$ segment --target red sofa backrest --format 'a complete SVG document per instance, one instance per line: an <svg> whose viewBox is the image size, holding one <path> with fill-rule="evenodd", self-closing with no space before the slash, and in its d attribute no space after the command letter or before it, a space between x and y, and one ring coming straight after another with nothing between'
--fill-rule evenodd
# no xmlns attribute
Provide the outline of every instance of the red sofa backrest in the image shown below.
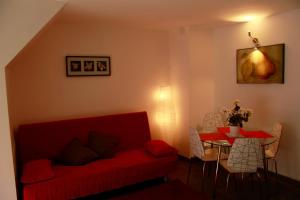
<svg viewBox="0 0 300 200"><path fill-rule="evenodd" d="M130 113L104 116L87 118L75 119L41 123L20 125L16 135L16 140L17 158L18 164L23 164L31 160L44 158L53 159L69 141L76 137L80 139L86 145L89 132L93 131L105 134L109 134L119 138L120 141L119 150L143 147L146 141L150 140L150 131L146 112L137 112L135 113Z"/></svg>

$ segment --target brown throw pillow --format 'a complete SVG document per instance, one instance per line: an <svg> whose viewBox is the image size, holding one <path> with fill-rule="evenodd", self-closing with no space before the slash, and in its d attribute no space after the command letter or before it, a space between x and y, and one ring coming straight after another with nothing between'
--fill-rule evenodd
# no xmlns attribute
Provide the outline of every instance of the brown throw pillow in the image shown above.
<svg viewBox="0 0 300 200"><path fill-rule="evenodd" d="M67 144L60 153L57 159L58 162L64 165L83 165L88 163L97 159L98 157L97 153L95 152L91 149L83 145L78 138L75 138Z"/></svg>
<svg viewBox="0 0 300 200"><path fill-rule="evenodd" d="M94 151L98 154L99 158L110 158L114 157L115 153L116 153L116 149L119 143L119 140L116 138L112 136L99 133L98 133L91 131L89 134L88 142L88 146Z"/></svg>

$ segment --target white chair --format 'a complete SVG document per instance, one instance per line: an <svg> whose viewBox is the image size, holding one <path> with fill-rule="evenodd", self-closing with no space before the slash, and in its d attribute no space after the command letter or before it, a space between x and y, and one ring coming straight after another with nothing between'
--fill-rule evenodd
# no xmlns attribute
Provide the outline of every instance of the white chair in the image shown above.
<svg viewBox="0 0 300 200"><path fill-rule="evenodd" d="M218 126L219 127L223 127L225 126L225 122L224 121L221 113L219 112L210 112L205 114L203 119L202 122L202 127L201 132L205 133L216 132Z"/></svg>
<svg viewBox="0 0 300 200"><path fill-rule="evenodd" d="M276 157L278 150L279 145L283 127L282 126L280 123L275 123L273 126L271 133L276 139L277 140L273 143L267 146L267 149L265 151L265 155L267 166L267 171L268 169L268 160L273 160L275 168L276 175L278 175L277 168L277 164Z"/></svg>
<svg viewBox="0 0 300 200"><path fill-rule="evenodd" d="M241 173L243 178L243 173L257 173L257 169L263 167L263 161L261 145L259 139L255 138L236 138L234 143L229 154L228 160L220 160L220 164L224 169L228 171L228 173L226 183L226 189L228 188L229 178L230 178L230 174Z"/></svg>
<svg viewBox="0 0 300 200"><path fill-rule="evenodd" d="M206 162L215 161L217 161L218 155L218 150L219 149L215 148L204 149L202 141L201 142L200 137L198 131L194 128L190 128L189 134L190 150L190 161L187 178L187 183L189 182L192 164L192 158L196 157L200 159L204 162L202 170L203 176L205 171ZM222 160L226 158L226 155L222 153L221 156Z"/></svg>
<svg viewBox="0 0 300 200"><path fill-rule="evenodd" d="M218 127L223 127L225 126L225 122L224 122L222 114L219 112L210 112L205 114L202 121L202 125L199 130L200 133L209 133L216 132ZM204 147L205 149L213 147L213 145L206 143L205 142Z"/></svg>

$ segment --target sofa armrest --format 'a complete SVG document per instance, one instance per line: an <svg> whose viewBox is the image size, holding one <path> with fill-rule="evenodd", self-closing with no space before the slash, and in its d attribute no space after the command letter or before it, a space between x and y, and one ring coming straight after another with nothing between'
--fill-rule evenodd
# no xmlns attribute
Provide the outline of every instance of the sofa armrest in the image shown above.
<svg viewBox="0 0 300 200"><path fill-rule="evenodd" d="M162 140L149 140L145 145L145 151L152 155L152 156L159 157L163 157L173 155L177 155L177 150L173 147L168 144Z"/></svg>

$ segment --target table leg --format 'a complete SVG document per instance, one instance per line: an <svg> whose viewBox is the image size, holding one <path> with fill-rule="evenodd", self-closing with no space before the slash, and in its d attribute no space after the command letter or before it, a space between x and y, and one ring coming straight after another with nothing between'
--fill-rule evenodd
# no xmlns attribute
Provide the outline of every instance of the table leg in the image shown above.
<svg viewBox="0 0 300 200"><path fill-rule="evenodd" d="M220 158L221 152L221 146L218 147L218 152L217 163L215 175L215 185L217 181L217 180L219 165Z"/></svg>
<svg viewBox="0 0 300 200"><path fill-rule="evenodd" d="M218 148L218 152L217 163L216 167L215 178L214 183L215 183L213 188L212 199L216 199L216 195L217 181L218 174L219 164L221 153L221 145L219 145Z"/></svg>
<svg viewBox="0 0 300 200"><path fill-rule="evenodd" d="M266 177L268 173L267 172L268 170L266 157L265 152L265 147L263 144L261 149L262 149L263 162L264 172L265 177Z"/></svg>
<svg viewBox="0 0 300 200"><path fill-rule="evenodd" d="M268 171L267 162L268 162L266 158L265 151L265 145L262 145L262 150L263 160L263 164L264 170L263 168L264 174L264 182L263 187L266 189L262 189L266 191L266 195L265 193L266 196L263 198L268 199L269 199L268 194L268 187L269 183L267 182L269 182L268 177Z"/></svg>

